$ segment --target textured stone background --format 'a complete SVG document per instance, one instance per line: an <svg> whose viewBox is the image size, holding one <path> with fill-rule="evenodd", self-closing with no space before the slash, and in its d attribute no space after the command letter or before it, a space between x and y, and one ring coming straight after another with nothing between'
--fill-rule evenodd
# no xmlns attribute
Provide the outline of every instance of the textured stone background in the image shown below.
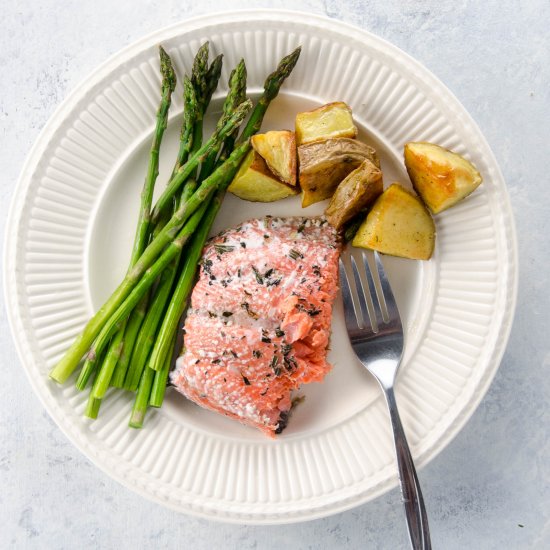
<svg viewBox="0 0 550 550"><path fill-rule="evenodd" d="M548 234L549 182L547 172L550 137L550 5L547 0L525 2L449 0L412 1L310 0L275 2L161 0L157 1L97 0L92 2L0 1L0 115L2 138L0 153L1 233L11 194L26 154L54 109L87 74L110 55L150 31L185 18L213 11L254 7L289 7L326 15L361 26L393 42L426 65L456 94L478 123L497 156L509 188L516 217L520 251L520 287L516 319L508 350L490 390L464 431L420 474L430 511L434 548L452 549L550 548L550 470L549 415L550 379L548 273L550 254ZM407 548L407 539L397 490L345 514L300 525L267 528L224 525L183 516L146 501L108 478L74 448L54 425L31 390L17 359L3 308L0 314L2 395L0 405L0 548L214 548L257 549Z"/></svg>

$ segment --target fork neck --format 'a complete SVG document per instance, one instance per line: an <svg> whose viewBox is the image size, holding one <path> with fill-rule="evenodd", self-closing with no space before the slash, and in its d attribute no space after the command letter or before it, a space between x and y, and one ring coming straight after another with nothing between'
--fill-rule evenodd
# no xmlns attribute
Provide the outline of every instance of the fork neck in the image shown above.
<svg viewBox="0 0 550 550"><path fill-rule="evenodd" d="M381 358L369 362L368 368L371 373L375 376L379 383L386 392L393 389L396 374L400 361L394 358Z"/></svg>

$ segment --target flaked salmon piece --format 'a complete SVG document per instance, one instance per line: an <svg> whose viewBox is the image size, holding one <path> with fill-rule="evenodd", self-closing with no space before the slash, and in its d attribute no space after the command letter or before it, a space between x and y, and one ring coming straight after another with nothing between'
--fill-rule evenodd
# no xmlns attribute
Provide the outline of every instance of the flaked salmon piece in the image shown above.
<svg viewBox="0 0 550 550"><path fill-rule="evenodd" d="M291 392L305 383L321 381L331 368L326 360L333 304L338 288L338 262L341 246L337 233L323 218L275 218L269 217L251 220L219 234L208 242L203 252L199 279L193 291L184 329L184 348L170 379L175 387L187 397L202 406L258 428L272 437L286 426L291 405Z"/></svg>

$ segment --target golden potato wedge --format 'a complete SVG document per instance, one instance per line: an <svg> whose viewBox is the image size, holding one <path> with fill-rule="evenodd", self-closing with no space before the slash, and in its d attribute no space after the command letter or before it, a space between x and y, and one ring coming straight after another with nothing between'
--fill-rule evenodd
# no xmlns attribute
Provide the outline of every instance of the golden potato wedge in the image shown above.
<svg viewBox="0 0 550 550"><path fill-rule="evenodd" d="M342 102L332 102L310 111L298 113L295 120L295 127L297 144L299 145L323 139L340 137L355 138L357 135L357 129L353 122L352 112L349 106Z"/></svg>
<svg viewBox="0 0 550 550"><path fill-rule="evenodd" d="M482 183L482 177L473 164L461 156L440 146L426 142L410 142L405 145L404 154L405 164L407 171L415 189L422 198L432 213L436 214L452 206L473 192Z"/></svg>
<svg viewBox="0 0 550 550"><path fill-rule="evenodd" d="M297 184L297 157L295 133L287 130L271 131L262 134L254 135L251 139L252 146L265 161L268 167L279 179L288 184L294 186Z"/></svg>
<svg viewBox="0 0 550 550"><path fill-rule="evenodd" d="M338 185L350 172L354 170L366 159L370 160L376 167L380 167L379 159L375 150L371 147L355 139L343 138L332 138L309 143L298 147L299 169L299 183L303 191L302 200L302 208L331 197Z"/></svg>
<svg viewBox="0 0 550 550"><path fill-rule="evenodd" d="M435 243L435 227L432 217L420 199L397 183L394 183L380 195L369 212L365 220L359 228L352 242L353 246L372 249L390 255L414 259L425 260L429 259L432 255Z"/></svg>
<svg viewBox="0 0 550 550"><path fill-rule="evenodd" d="M357 168L349 174L338 186L325 212L327 219L336 229L341 229L348 222L373 202L383 192L383 180L381 170L374 165L371 161L367 159Z"/></svg>
<svg viewBox="0 0 550 550"><path fill-rule="evenodd" d="M245 158L235 177L228 188L229 191L240 198L248 201L261 202L271 202L279 200L298 193L297 189L287 185L279 180L271 173L262 157L253 149Z"/></svg>

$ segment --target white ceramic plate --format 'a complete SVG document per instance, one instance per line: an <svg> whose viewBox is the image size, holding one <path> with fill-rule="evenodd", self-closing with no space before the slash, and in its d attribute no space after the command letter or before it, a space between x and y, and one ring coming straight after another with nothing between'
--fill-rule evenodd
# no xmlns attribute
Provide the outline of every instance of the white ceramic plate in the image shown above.
<svg viewBox="0 0 550 550"><path fill-rule="evenodd" d="M451 93L429 72L397 48L368 33L331 20L294 12L256 11L202 17L164 29L128 47L104 64L70 95L47 124L27 160L12 202L5 251L5 290L11 324L21 360L34 389L57 424L86 455L111 476L144 496L180 511L233 522L272 523L296 522L335 513L372 499L397 483L389 424L379 390L352 355L343 327L341 304L336 307L330 358L335 367L324 383L305 388L306 401L298 407L287 430L275 441L265 439L260 433L199 408L172 392L161 410L150 413L143 431L126 428L132 400L122 392L111 393L95 423L82 418L86 394L78 393L70 383L60 388L46 376L92 313L121 279L128 260L158 96L157 44L161 42L174 58L179 76L189 70L195 50L208 38L215 53L224 52L223 84L240 56L247 60L250 94L256 98L264 79L281 57L301 43L303 50L298 65L266 117L264 129L292 127L296 111L338 99L352 105L362 138L379 148L386 181L408 182L401 159L404 142L422 139L439 143L471 158L484 176L484 183L469 199L437 217L437 249L430 263L387 258L386 263L407 327L407 349L396 393L416 464L422 466L444 447L470 417L488 387L502 356L512 319L516 287L516 249L513 222L503 179L493 156L478 128ZM302 213L296 199L260 206L228 197L216 223L216 230L260 214L291 215ZM162 152L160 182L164 182L175 154L182 106L178 87ZM221 88L213 104L213 112L220 108ZM319 205L306 213L323 210Z"/></svg>

